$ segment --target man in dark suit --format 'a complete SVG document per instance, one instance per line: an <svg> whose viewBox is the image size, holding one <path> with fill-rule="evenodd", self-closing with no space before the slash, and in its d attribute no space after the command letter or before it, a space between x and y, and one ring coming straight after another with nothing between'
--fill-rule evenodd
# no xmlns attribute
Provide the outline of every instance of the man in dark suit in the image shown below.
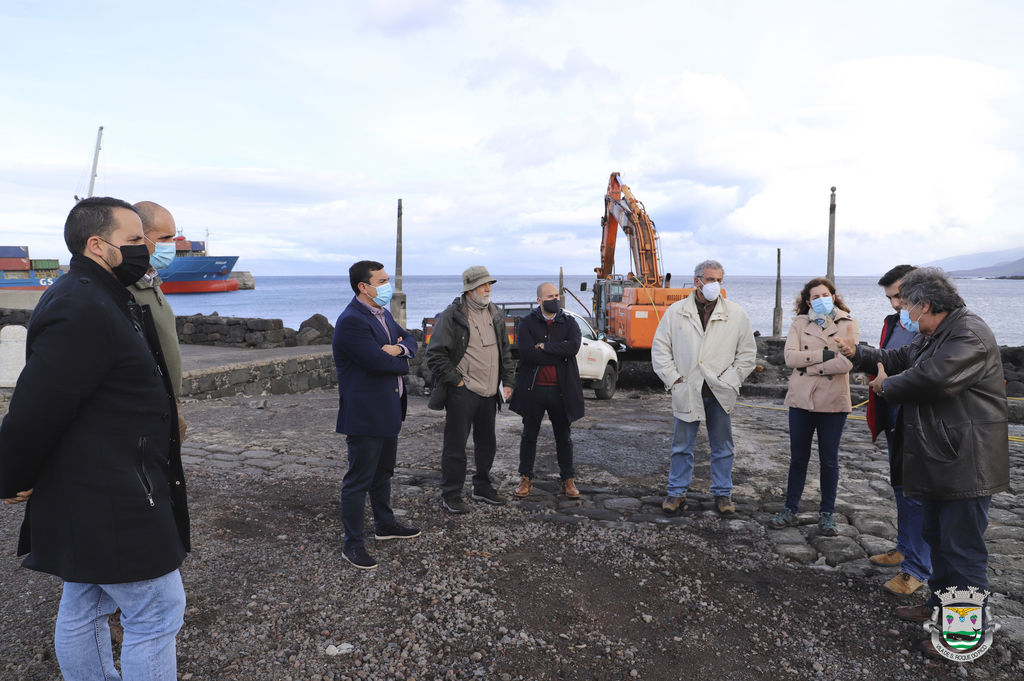
<svg viewBox="0 0 1024 681"><path fill-rule="evenodd" d="M174 396L152 319L126 289L147 271L149 260L140 219L130 203L99 197L83 200L69 212L63 236L72 255L69 273L59 278L40 298L29 324L26 351L27 359L0 430L0 496L7 504L28 501L17 554L28 554L22 565L65 580L54 633L57 658L65 679L120 678L114 665L108 618L120 606L123 637L120 668L125 678L176 678L175 636L183 623L185 595L178 569L191 545Z"/></svg>
<svg viewBox="0 0 1024 681"><path fill-rule="evenodd" d="M409 373L409 359L415 355L417 343L410 333L397 325L387 307L393 292L382 263L361 260L350 267L350 283L355 295L337 320L333 340L333 352L338 376L339 398L337 432L346 435L349 467L344 477L341 494L341 512L344 528L343 557L359 569L375 569L378 563L366 552L363 534L365 501L368 493L376 527L375 538L381 540L414 538L420 534L420 529L402 526L396 520L390 504L391 483L397 454L397 437L406 414L407 398L401 376Z"/></svg>

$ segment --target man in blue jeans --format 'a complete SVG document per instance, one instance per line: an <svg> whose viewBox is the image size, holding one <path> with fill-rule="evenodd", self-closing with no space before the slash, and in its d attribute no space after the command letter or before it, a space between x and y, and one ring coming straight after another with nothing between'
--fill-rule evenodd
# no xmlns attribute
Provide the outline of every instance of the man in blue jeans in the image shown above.
<svg viewBox="0 0 1024 681"><path fill-rule="evenodd" d="M353 264L349 270L351 287L355 295L337 320L333 340L333 353L338 377L339 407L336 431L347 435L348 469L344 477L341 494L341 512L344 528L343 557L357 568L368 570L377 568L377 562L367 552L363 536L365 503L368 494L375 521L377 540L408 539L420 535L420 529L399 525L390 505L391 482L397 457L397 437L406 414L407 400L402 378L409 370L409 359L416 353L417 343L410 333L398 326L387 307L393 294L389 276L380 262L363 260Z"/></svg>
<svg viewBox="0 0 1024 681"><path fill-rule="evenodd" d="M903 496L902 479L902 444L897 441L897 426L900 416L900 405L891 403L870 391L867 419L873 440L881 430L885 432L891 468L890 474L897 511L897 546L887 552L869 557L872 563L883 566L902 566L897 575L883 584L883 590L898 596L908 596L919 590L929 578L931 573L930 550L922 535L922 499ZM898 349L910 343L917 334L904 328L899 320L902 301L899 294L899 288L904 276L917 268L906 264L896 266L884 274L878 281L895 312L885 318L879 347L886 349Z"/></svg>
<svg viewBox="0 0 1024 681"><path fill-rule="evenodd" d="M60 577L64 582L55 629L55 651L64 680L121 679L114 662L108 617L119 607L124 632L120 660L124 679L173 681L177 677L175 639L185 613L185 594L178 569L190 549L188 509L181 461L176 403L153 320L147 307L137 305L128 288L150 268L141 219L130 203L97 196L77 203L67 217L63 236L72 255L69 272L55 281L38 302L28 328L27 359L0 430L0 497L7 503L27 502L17 555L28 554L22 566Z"/></svg>
<svg viewBox="0 0 1024 681"><path fill-rule="evenodd" d="M730 414L736 403L742 382L755 366L756 346L750 321L742 307L720 295L724 272L722 265L715 260L706 260L695 267L692 294L670 306L659 321L652 344L652 367L672 395L674 429L667 495L662 507L665 514L674 514L685 508L685 499L693 474L693 449L700 421L706 422L711 450L711 490L718 512L724 516L735 514L735 506L731 499L732 484L733 446Z"/></svg>

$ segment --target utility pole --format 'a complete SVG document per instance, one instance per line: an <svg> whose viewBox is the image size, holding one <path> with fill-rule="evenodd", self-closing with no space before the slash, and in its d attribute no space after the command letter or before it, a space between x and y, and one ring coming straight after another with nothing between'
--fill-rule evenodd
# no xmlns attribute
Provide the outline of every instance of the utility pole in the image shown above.
<svg viewBox="0 0 1024 681"><path fill-rule="evenodd" d="M103 129L103 126L99 126L95 148L87 197L92 197L93 195L95 182L97 174L97 169Z"/></svg>
<svg viewBox="0 0 1024 681"><path fill-rule="evenodd" d="M827 260L827 270L826 277L834 283L835 279L834 274L835 229L836 199L836 187L832 185L831 190L829 221L828 249Z"/></svg>
<svg viewBox="0 0 1024 681"><path fill-rule="evenodd" d="M776 287L775 306L773 314L773 337L780 337L782 332L782 314L781 291L781 248L777 248L777 274Z"/></svg>
<svg viewBox="0 0 1024 681"><path fill-rule="evenodd" d="M397 228L394 290L392 299L390 303L390 310L397 324L404 329L406 325L406 296L402 288L402 199L399 197L397 211Z"/></svg>
<svg viewBox="0 0 1024 681"><path fill-rule="evenodd" d="M561 265L559 271L559 284L558 284L560 304L564 308L566 303L566 299L564 285L564 269Z"/></svg>

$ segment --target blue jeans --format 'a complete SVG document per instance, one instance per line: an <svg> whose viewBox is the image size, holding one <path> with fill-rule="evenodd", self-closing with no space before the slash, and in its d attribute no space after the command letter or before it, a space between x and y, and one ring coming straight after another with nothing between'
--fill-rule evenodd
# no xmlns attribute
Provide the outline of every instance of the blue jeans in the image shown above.
<svg viewBox="0 0 1024 681"><path fill-rule="evenodd" d="M988 524L991 496L977 498L950 500L922 499L923 521L923 536L931 550L932 570L929 586L932 592L927 604L934 606L940 603L935 593L952 585L961 590L973 585L980 591L988 589L987 559L988 555L984 534Z"/></svg>
<svg viewBox="0 0 1024 681"><path fill-rule="evenodd" d="M731 426L731 419L714 397L703 397L706 419L706 424L711 451L710 462L712 480L710 492L715 496L730 496L732 491L732 482L731 477L734 455L734 448ZM692 479L693 469L693 450L700 421L688 422L675 418L674 429L667 491L669 496L684 496L687 492Z"/></svg>
<svg viewBox="0 0 1024 681"><path fill-rule="evenodd" d="M185 594L179 571L175 570L163 576L149 580L117 584L93 584L65 582L56 622L55 647L60 669L66 681L175 681L177 677L175 637L184 622ZM121 651L121 676L114 665L108 618L120 607L124 636Z"/></svg>
<svg viewBox="0 0 1024 681"><path fill-rule="evenodd" d="M931 572L931 549L922 536L923 513L921 500L903 496L902 485L893 485L893 490L897 511L897 550L905 556L901 569L924 583L929 579ZM894 428L885 430L888 444L890 461L891 463L893 449L892 440L895 436ZM895 424L895 416L889 422Z"/></svg>
<svg viewBox="0 0 1024 681"><path fill-rule="evenodd" d="M797 513L805 484L812 443L813 434L817 431L821 491L820 512L830 513L834 511L839 475L838 450L847 416L846 412L814 412L790 406L789 413L790 447L791 453L785 506L793 513Z"/></svg>
<svg viewBox="0 0 1024 681"><path fill-rule="evenodd" d="M397 437L383 437L348 435L346 439L348 447L348 469L344 477L341 492L341 512L344 529L344 549L349 550L364 546L364 518L366 498L368 493L377 529L383 530L395 525L395 518L390 503L391 485L397 454Z"/></svg>

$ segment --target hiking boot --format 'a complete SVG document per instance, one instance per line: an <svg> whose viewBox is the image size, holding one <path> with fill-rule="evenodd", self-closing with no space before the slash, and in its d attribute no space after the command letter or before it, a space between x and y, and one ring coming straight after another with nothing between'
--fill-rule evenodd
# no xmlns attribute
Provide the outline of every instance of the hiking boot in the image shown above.
<svg viewBox="0 0 1024 681"><path fill-rule="evenodd" d="M900 571L897 575L883 584L883 589L892 594L903 597L908 596L914 593L923 586L923 583L905 571Z"/></svg>
<svg viewBox="0 0 1024 681"><path fill-rule="evenodd" d="M471 499L493 505L505 505L507 500L491 487L486 489L478 490L474 490L471 495Z"/></svg>
<svg viewBox="0 0 1024 681"><path fill-rule="evenodd" d="M833 513L824 512L820 512L818 521L819 531L822 536L833 537L837 536L839 534L836 520Z"/></svg>
<svg viewBox="0 0 1024 681"><path fill-rule="evenodd" d="M347 561L357 568L365 570L372 570L376 568L378 564L367 552L362 546L354 549L343 549L343 556Z"/></svg>
<svg viewBox="0 0 1024 681"><path fill-rule="evenodd" d="M672 495L666 497L666 498L662 505L664 513L671 515L685 509L685 495L679 496L670 496Z"/></svg>
<svg viewBox="0 0 1024 681"><path fill-rule="evenodd" d="M567 498L572 499L580 499L580 493L576 486L573 478L569 478L562 482L562 490Z"/></svg>
<svg viewBox="0 0 1024 681"><path fill-rule="evenodd" d="M421 530L417 528L403 526L398 524L375 531L375 540L409 539L417 537L421 534Z"/></svg>
<svg viewBox="0 0 1024 681"><path fill-rule="evenodd" d="M468 514L471 510L469 505L465 503L461 497L443 497L441 501L442 508L451 514Z"/></svg>
<svg viewBox="0 0 1024 681"><path fill-rule="evenodd" d="M870 557L869 559L873 564L881 566L892 566L901 565L904 561L905 557L901 552L894 548L882 554L878 554Z"/></svg>
<svg viewBox="0 0 1024 681"><path fill-rule="evenodd" d="M721 516L733 516L737 512L734 504L729 496L716 496L715 501L716 509Z"/></svg>
<svg viewBox="0 0 1024 681"><path fill-rule="evenodd" d="M532 489L532 482L530 478L524 475L523 474L519 485L514 492L514 496L518 498L524 498L528 496Z"/></svg>
<svg viewBox="0 0 1024 681"><path fill-rule="evenodd" d="M894 614L902 620L914 622L925 622L933 619L933 607L926 604L911 606L902 606L895 608Z"/></svg>
<svg viewBox="0 0 1024 681"><path fill-rule="evenodd" d="M780 529L797 525L798 521L796 517L788 507L785 507L775 515L769 522L769 528L774 529Z"/></svg>

